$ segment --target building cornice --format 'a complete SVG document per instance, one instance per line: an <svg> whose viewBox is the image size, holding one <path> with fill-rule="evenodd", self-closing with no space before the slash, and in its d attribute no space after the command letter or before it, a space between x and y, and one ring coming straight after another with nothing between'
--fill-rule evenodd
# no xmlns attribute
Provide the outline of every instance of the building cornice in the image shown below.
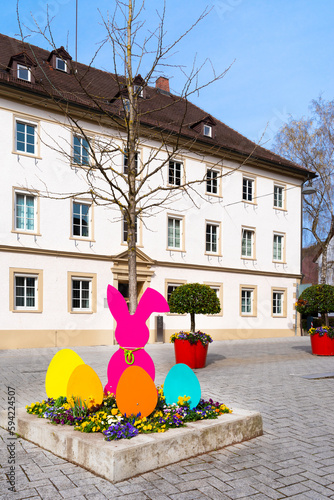
<svg viewBox="0 0 334 500"><path fill-rule="evenodd" d="M160 267L180 269L188 269L202 271L211 271L233 274L244 274L258 276L275 277L279 277L297 279L301 279L301 274L287 273L268 271L250 270L242 268L236 268L217 266L210 266L198 264L193 264L179 263L164 261L152 260L148 263L142 262L142 264L149 268L151 267ZM111 264L119 262L119 255L94 254L52 250L28 247L22 247L6 245L0 245L0 252L16 253L37 255L41 255L49 257L67 258L71 258L83 260L92 260L109 262ZM116 265L115 272L119 271ZM125 259L123 264L126 264Z"/></svg>

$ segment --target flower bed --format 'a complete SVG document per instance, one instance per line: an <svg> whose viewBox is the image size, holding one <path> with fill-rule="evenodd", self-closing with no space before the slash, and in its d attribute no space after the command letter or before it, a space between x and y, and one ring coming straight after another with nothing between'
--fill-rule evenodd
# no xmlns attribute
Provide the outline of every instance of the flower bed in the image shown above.
<svg viewBox="0 0 334 500"><path fill-rule="evenodd" d="M157 407L149 417L132 416L128 417L121 414L117 407L115 397L111 395L106 396L100 406L91 406L65 398L61 397L56 400L49 399L26 406L27 413L36 415L41 418L48 418L52 424L71 425L76 430L87 433L102 432L107 441L125 438L129 439L141 433L164 432L171 428L185 426L189 422L206 419L214 419L225 413L233 412L223 404L215 402L211 399L207 401L201 399L197 407L190 409L187 397L179 398L178 404L166 405L162 388L158 388L159 395Z"/></svg>

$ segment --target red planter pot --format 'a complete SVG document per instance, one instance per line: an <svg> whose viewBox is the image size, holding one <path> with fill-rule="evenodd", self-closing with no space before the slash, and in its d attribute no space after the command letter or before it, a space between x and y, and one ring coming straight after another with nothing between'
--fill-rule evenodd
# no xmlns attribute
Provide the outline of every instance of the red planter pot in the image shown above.
<svg viewBox="0 0 334 500"><path fill-rule="evenodd" d="M316 355L328 355L326 356L334 355L334 339L328 337L326 334L320 337L319 334L315 334L310 336L311 340L312 353Z"/></svg>
<svg viewBox="0 0 334 500"><path fill-rule="evenodd" d="M205 367L208 348L208 343L204 347L200 341L198 341L194 344L190 344L188 340L176 339L174 343L174 347L176 363L183 363L187 365L192 369L197 368L201 368Z"/></svg>

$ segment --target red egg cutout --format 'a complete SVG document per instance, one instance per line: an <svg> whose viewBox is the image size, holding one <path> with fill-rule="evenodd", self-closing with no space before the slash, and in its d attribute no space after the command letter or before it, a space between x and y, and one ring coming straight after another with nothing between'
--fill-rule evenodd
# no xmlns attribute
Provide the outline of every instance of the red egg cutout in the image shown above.
<svg viewBox="0 0 334 500"><path fill-rule="evenodd" d="M146 417L151 414L157 405L158 397L158 392L152 379L145 370L137 366L131 366L125 370L119 380L116 392L116 400L117 406L121 413L128 416L132 415L136 416L140 413L142 417Z"/></svg>

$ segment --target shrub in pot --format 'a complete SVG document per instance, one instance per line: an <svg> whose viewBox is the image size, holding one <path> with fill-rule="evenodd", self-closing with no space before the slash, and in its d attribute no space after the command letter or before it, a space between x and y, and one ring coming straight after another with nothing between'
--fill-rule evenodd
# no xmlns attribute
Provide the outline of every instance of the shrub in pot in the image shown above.
<svg viewBox="0 0 334 500"><path fill-rule="evenodd" d="M208 345L212 340L210 336L200 331L195 332L195 314L216 314L220 312L220 303L215 291L207 285L196 283L191 283L177 287L172 293L168 302L171 313L176 313L181 314L190 313L191 327L190 332L180 332L172 335L171 340L174 344L176 363L184 363L193 368L200 368L205 366L206 357Z"/></svg>

